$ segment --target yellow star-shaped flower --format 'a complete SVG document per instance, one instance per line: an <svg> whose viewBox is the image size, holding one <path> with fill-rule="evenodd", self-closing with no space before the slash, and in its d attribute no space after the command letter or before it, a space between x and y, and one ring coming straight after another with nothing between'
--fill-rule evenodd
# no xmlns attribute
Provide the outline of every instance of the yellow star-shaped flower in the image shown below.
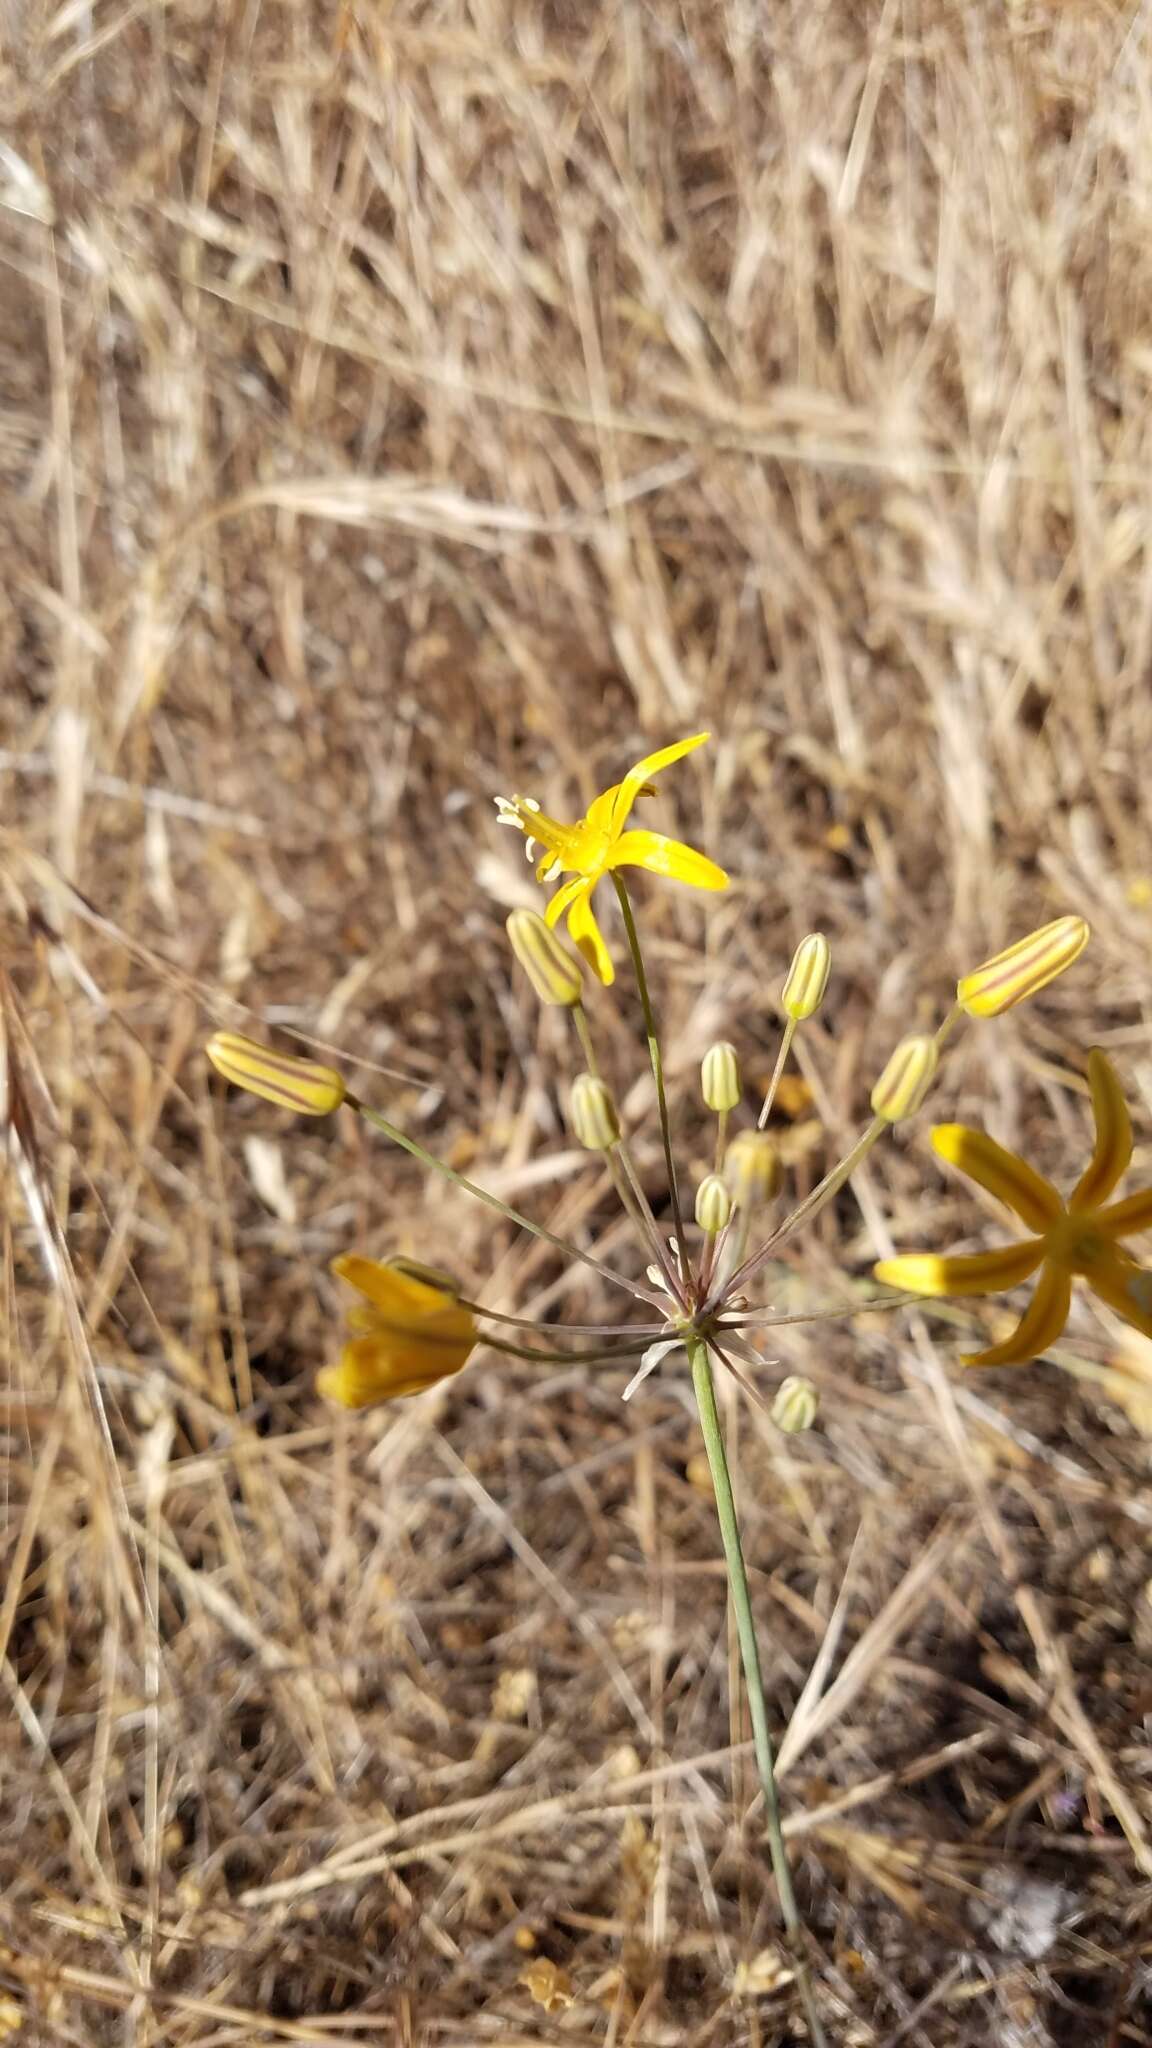
<svg viewBox="0 0 1152 2048"><path fill-rule="evenodd" d="M625 828L633 804L639 795L652 793L649 778L704 743L710 736L706 731L677 742L646 757L629 770L622 781L595 798L584 818L567 825L543 813L532 799L520 796L496 799L501 822L515 826L527 836L530 858L536 842L545 850L536 872L541 881L561 872L573 875L549 901L544 916L551 927L567 912L569 935L606 986L614 981L614 968L589 900L597 883L613 869L631 865L701 889L722 890L728 886L729 876L705 855L667 836L647 830Z"/></svg>
<svg viewBox="0 0 1152 2048"><path fill-rule="evenodd" d="M1040 1356L1060 1336L1069 1315L1073 1276L1082 1275L1093 1293L1135 1329L1152 1338L1152 1273L1119 1248L1121 1239L1152 1228L1152 1188L1103 1207L1130 1164L1133 1147L1130 1119L1114 1069L1105 1054L1096 1048L1089 1055L1088 1065L1096 1138L1091 1161L1067 1201L1028 1163L981 1132L959 1124L935 1127L931 1138L936 1153L1010 1208L1036 1234L998 1250L967 1256L903 1255L875 1265L875 1278L902 1291L928 1296L984 1296L1018 1284L1040 1271L1033 1297L1016 1330L1004 1342L962 1360L966 1365L1024 1364Z"/></svg>
<svg viewBox="0 0 1152 2048"><path fill-rule="evenodd" d="M337 1364L321 1369L315 1382L320 1393L343 1406L357 1409L390 1399L414 1395L462 1368L479 1338L474 1318L432 1271L400 1259L382 1263L354 1253L341 1255L331 1262L331 1271L350 1284L364 1299L348 1313L352 1340L345 1344Z"/></svg>

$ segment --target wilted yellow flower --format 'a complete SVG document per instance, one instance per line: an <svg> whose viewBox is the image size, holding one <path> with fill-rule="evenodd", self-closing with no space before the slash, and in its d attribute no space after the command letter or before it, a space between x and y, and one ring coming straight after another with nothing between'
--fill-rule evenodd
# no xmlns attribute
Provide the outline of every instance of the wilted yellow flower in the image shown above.
<svg viewBox="0 0 1152 2048"><path fill-rule="evenodd" d="M876 1278L903 1291L930 1296L984 1296L1021 1283L1038 1270L1040 1275L1031 1303L1013 1334L1004 1342L962 1360L967 1365L1024 1364L1039 1356L1060 1336L1069 1315L1073 1275L1082 1275L1092 1291L1132 1327L1152 1338L1152 1274L1119 1249L1119 1240L1152 1228L1152 1188L1102 1207L1128 1167L1133 1150L1130 1120L1114 1070L1102 1050L1091 1051L1088 1064L1095 1125L1095 1146L1088 1166L1066 1204L1052 1184L1025 1161L981 1132L961 1125L943 1125L933 1130L933 1145L939 1157L958 1168L1012 1210L1036 1235L998 1250L966 1256L903 1255L877 1264Z"/></svg>
<svg viewBox="0 0 1152 2048"><path fill-rule="evenodd" d="M205 1048L209 1061L226 1080L271 1102L301 1114L324 1116L335 1110L345 1100L346 1084L339 1072L308 1059L278 1052L240 1035L221 1031L212 1035Z"/></svg>
<svg viewBox="0 0 1152 2048"><path fill-rule="evenodd" d="M541 916L531 910L520 908L512 912L506 921L506 929L515 954L541 1001L548 1005L574 1007L582 1000L583 986L579 964Z"/></svg>
<svg viewBox="0 0 1152 2048"><path fill-rule="evenodd" d="M590 902L595 885L613 869L632 865L699 888L718 890L728 887L728 875L703 854L669 837L646 830L624 830L633 802L642 794L651 793L649 778L708 740L709 734L701 733L652 753L629 770L622 781L596 798L584 818L568 825L543 813L533 799L520 796L496 799L501 823L511 824L526 835L530 856L537 841L545 852L536 870L539 881L567 871L573 874L546 906L545 918L551 927L567 912L569 934L605 985L614 981L614 969Z"/></svg>
<svg viewBox="0 0 1152 2048"><path fill-rule="evenodd" d="M517 1978L517 1984L526 1989L533 2000L550 2016L559 2015L572 2005L574 1997L572 1981L567 1972L548 1959L539 1958L524 1969Z"/></svg>
<svg viewBox="0 0 1152 2048"><path fill-rule="evenodd" d="M353 1335L343 1348L338 1363L319 1371L316 1382L319 1393L347 1408L358 1409L390 1399L411 1396L462 1369L479 1337L474 1317L448 1290L416 1274L433 1272L402 1260L381 1263L356 1254L344 1254L332 1261L331 1270L365 1298L351 1310L347 1323Z"/></svg>
<svg viewBox="0 0 1152 2048"><path fill-rule="evenodd" d="M779 1188L781 1176L781 1163L778 1149L773 1139L760 1130L748 1130L737 1135L728 1147L724 1159L724 1176L736 1203L744 1209L771 1198Z"/></svg>
<svg viewBox="0 0 1152 2048"><path fill-rule="evenodd" d="M830 971L830 947L823 933L809 933L796 948L782 992L781 1001L786 1014L795 1022L801 1022L813 1016L823 999Z"/></svg>
<svg viewBox="0 0 1152 2048"><path fill-rule="evenodd" d="M698 1186L695 1203L695 1218L698 1226L708 1236L715 1236L727 1225L732 1212L732 1199L726 1184L720 1175L714 1173L706 1176Z"/></svg>
<svg viewBox="0 0 1152 2048"><path fill-rule="evenodd" d="M616 1105L608 1087L598 1076L583 1074L577 1077L572 1086L569 1101L569 1114L572 1130L579 1143L589 1150L607 1150L619 1141L621 1133Z"/></svg>
<svg viewBox="0 0 1152 2048"><path fill-rule="evenodd" d="M741 1096L740 1070L736 1050L730 1043L721 1041L713 1044L704 1055L701 1067L701 1085L704 1102L709 1109L718 1113L729 1112L739 1104Z"/></svg>
<svg viewBox="0 0 1152 2048"><path fill-rule="evenodd" d="M872 1090L871 1105L875 1114L891 1124L915 1113L921 1106L936 1072L939 1054L935 1038L912 1034L899 1042Z"/></svg>
<svg viewBox="0 0 1152 2048"><path fill-rule="evenodd" d="M962 978L957 985L957 1002L970 1015L978 1017L996 1016L1039 992L1078 958L1090 938L1090 927L1082 917L1068 914L1027 935Z"/></svg>

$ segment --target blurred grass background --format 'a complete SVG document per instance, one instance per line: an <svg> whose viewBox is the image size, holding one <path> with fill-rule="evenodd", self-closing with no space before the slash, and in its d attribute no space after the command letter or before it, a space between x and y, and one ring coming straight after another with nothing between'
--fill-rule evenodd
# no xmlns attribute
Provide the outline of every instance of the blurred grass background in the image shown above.
<svg viewBox="0 0 1152 2048"><path fill-rule="evenodd" d="M461 1167L609 1259L633 1256L557 1109L569 1048L509 969L502 915L540 897L490 798L519 788L569 816L651 746L708 725L713 744L667 775L649 814L724 860L736 884L723 899L638 882L688 1172L705 1158L695 1063L718 1032L766 1079L790 948L817 925L834 941L834 982L779 1129L800 1192L835 1158L896 1035L945 1009L956 973L1034 923L1071 908L1092 920L1092 951L1035 1005L961 1040L937 1091L937 1114L983 1122L1066 1184L1084 1163L1086 1046L1118 1060L1150 1166L1152 126L1148 8L1095 0L661 0L7 5L0 13L1 770L7 1120L20 1145L5 1179L4 1849L0 2021L23 2044L595 2044L651 2048L798 2045L726 1623L719 1545L685 1388L673 1366L624 1409L623 1373L519 1367L490 1355L419 1404L346 1419L319 1404L311 1377L340 1341L334 1253L399 1248L453 1267L495 1304L561 1324L607 1313L594 1284L432 1187L350 1119L302 1126L217 1087L198 1048L213 1025L289 1032L340 1052L361 1089ZM1151 1349L1079 1302L1058 1361L976 1380L953 1369L968 1320L865 1316L788 1333L771 1357L820 1383L822 1426L800 1442L729 1410L797 1873L831 2037L846 2048L1149 2041ZM849 1302L887 1247L994 1243L999 1225L934 1166L924 1123L893 1144L772 1276L776 1306ZM648 1101L628 990L595 1004L611 1070L636 1115ZM662 1168L649 1117L642 1163L658 1197Z"/></svg>

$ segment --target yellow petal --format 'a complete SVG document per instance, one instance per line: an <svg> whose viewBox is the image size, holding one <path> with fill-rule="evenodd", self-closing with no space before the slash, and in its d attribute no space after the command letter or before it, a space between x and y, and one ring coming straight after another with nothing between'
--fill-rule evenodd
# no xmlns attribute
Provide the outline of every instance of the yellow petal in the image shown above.
<svg viewBox="0 0 1152 2048"><path fill-rule="evenodd" d="M1043 1253L1042 1241L1033 1239L971 1256L903 1255L876 1264L872 1270L879 1281L901 1291L928 1296L985 1295L1005 1290L1029 1278L1040 1263Z"/></svg>
<svg viewBox="0 0 1152 2048"><path fill-rule="evenodd" d="M636 792L622 811L619 821L615 822L615 808L622 786L616 783L594 799L582 822L582 829L592 837L598 837L603 834L611 836L622 827L627 810Z"/></svg>
<svg viewBox="0 0 1152 2048"><path fill-rule="evenodd" d="M1027 1363L1041 1356L1058 1338L1066 1325L1071 1303L1071 1275L1053 1264L1045 1263L1031 1302L1014 1333L1003 1342L982 1352L962 1357L964 1366L995 1366Z"/></svg>
<svg viewBox="0 0 1152 2048"><path fill-rule="evenodd" d="M578 874L563 885L549 901L546 906L544 915L546 924L554 928L564 914L581 895L587 894L592 885L584 875Z"/></svg>
<svg viewBox="0 0 1152 2048"><path fill-rule="evenodd" d="M573 903L568 916L568 931L573 941L604 985L608 986L614 982L615 974L611 958L591 906L590 888L586 883L583 892Z"/></svg>
<svg viewBox="0 0 1152 2048"><path fill-rule="evenodd" d="M1043 1231L1061 1216L1064 1206L1056 1190L1024 1160L979 1131L957 1123L934 1127L931 1142L938 1157L961 1171L1019 1216L1030 1229Z"/></svg>
<svg viewBox="0 0 1152 2048"><path fill-rule="evenodd" d="M610 867L632 865L692 886L709 890L723 890L729 886L729 877L722 869L703 854L674 839L651 831L638 829L623 833L611 850L606 864Z"/></svg>
<svg viewBox="0 0 1152 2048"><path fill-rule="evenodd" d="M1152 1229L1152 1189L1145 1189L1100 1211L1097 1221L1101 1229L1109 1238L1120 1239Z"/></svg>
<svg viewBox="0 0 1152 2048"><path fill-rule="evenodd" d="M650 754L630 769L616 789L612 817L614 830L621 829L636 798L651 777L706 742L710 737L709 732L701 732Z"/></svg>
<svg viewBox="0 0 1152 2048"><path fill-rule="evenodd" d="M1146 1336L1152 1338L1152 1271L1114 1251L1097 1259L1085 1276L1090 1289L1127 1323Z"/></svg>
<svg viewBox="0 0 1152 2048"><path fill-rule="evenodd" d="M1069 1199L1069 1208L1076 1209L1096 1207L1107 1199L1127 1169L1132 1156L1133 1144L1130 1118L1115 1070L1105 1054L1097 1047L1089 1053L1088 1068L1095 1128L1095 1142L1091 1161Z"/></svg>
<svg viewBox="0 0 1152 2048"><path fill-rule="evenodd" d="M316 1376L316 1388L322 1396L348 1408L359 1409L391 1399L411 1397L460 1368L464 1359L448 1361L439 1353L415 1359L406 1352L397 1353L387 1339L364 1337L345 1345L337 1365L323 1368Z"/></svg>
<svg viewBox="0 0 1152 2048"><path fill-rule="evenodd" d="M381 1312L392 1317L405 1313L425 1314L439 1307L445 1298L432 1289L399 1274L389 1264L354 1253L345 1253L330 1261L330 1269L335 1276L345 1281Z"/></svg>

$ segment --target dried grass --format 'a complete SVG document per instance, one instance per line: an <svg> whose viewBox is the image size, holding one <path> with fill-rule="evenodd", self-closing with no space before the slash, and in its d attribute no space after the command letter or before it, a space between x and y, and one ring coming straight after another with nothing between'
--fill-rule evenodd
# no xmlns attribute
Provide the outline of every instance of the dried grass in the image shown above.
<svg viewBox="0 0 1152 2048"><path fill-rule="evenodd" d="M623 1409L620 1374L478 1363L436 1398L349 1422L319 1409L310 1381L337 1328L326 1259L349 1242L448 1258L495 1302L562 1322L604 1313L595 1284L433 1190L350 1121L300 1128L212 1086L197 1047L208 1024L257 1018L343 1051L378 1098L479 1176L608 1256L626 1256L602 1188L562 1138L554 1090L563 1041L508 976L498 910L532 891L488 798L517 786L570 809L652 740L709 723L717 740L661 798L740 878L720 903L646 886L644 906L689 1151L703 1139L686 1094L701 1047L722 1027L767 1071L782 963L810 925L834 937L834 996L808 1041L789 1145L803 1187L853 1124L871 1075L907 1018L937 1015L957 968L1055 909L1082 907L1096 928L1090 967L955 1054L941 1098L1068 1178L1083 1146L1083 1046L1108 1045L1132 1088L1148 1171L1152 533L1152 67L1144 2L622 0L622 5L47 6L11 0L3 19L0 715L7 1118L16 1137L5 1192L4 2026L31 2044L591 2044L651 2048L799 2042L733 1681L719 1550L690 1414L674 1372ZM822 1430L783 1442L746 1406L730 1412L799 1881L832 2038L858 2048L1149 2040L1149 1506L1145 1442L1089 1368L1138 1369L1081 1304L1058 1369L960 1381L946 1323L871 1316L781 1333L780 1358L823 1386ZM897 1142L772 1278L777 1304L839 1299L887 1242L981 1241L969 1197L941 1181L919 1134ZM627 996L605 1028L619 1076L641 1073Z"/></svg>

